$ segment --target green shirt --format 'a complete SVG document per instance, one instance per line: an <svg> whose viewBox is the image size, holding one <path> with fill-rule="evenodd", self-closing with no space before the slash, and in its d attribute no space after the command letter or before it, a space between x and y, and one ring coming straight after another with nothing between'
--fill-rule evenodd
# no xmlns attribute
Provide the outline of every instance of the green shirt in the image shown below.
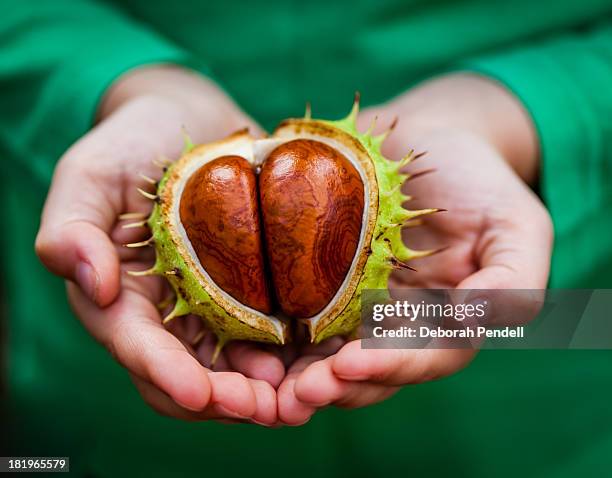
<svg viewBox="0 0 612 478"><path fill-rule="evenodd" d="M88 476L117 476L122 471L145 475L210 476L256 476L285 471L295 477L327 474L356 477L399 472L412 476L448 473L467 477L516 476L553 477L600 474L603 466L612 467L612 354L607 351L483 351L468 369L446 380L407 388L381 405L353 411L330 409L316 415L306 427L277 429L204 423L189 424L160 417L143 404L125 372L90 338L68 309L62 280L46 272L33 254L33 242L55 162L68 147L89 129L100 95L117 76L138 65L168 61L188 65L214 77L263 127L272 128L278 120L302 113L305 101L311 101L317 117L336 118L346 114L354 90L361 90L366 105L387 100L423 79L450 69L471 69L496 77L514 91L530 111L540 134L543 162L540 191L553 217L556 233L551 287L612 287L612 223L607 209L612 201L612 2L601 0L502 0L254 1L209 2L186 0L69 1L0 0L0 138L2 218L2 277L6 302L7 366L12 449L23 454L72 456L72 469Z"/></svg>

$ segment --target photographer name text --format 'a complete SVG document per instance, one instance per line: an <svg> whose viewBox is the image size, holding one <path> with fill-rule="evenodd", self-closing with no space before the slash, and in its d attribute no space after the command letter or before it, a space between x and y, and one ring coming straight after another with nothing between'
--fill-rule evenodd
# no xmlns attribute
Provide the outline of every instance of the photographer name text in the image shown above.
<svg viewBox="0 0 612 478"><path fill-rule="evenodd" d="M425 326L413 327L405 326L394 329L386 329L381 326L373 327L372 333L373 337L378 338L524 338L524 329L522 326L512 327L502 327L493 329L481 326L458 329L450 329L439 327L431 327Z"/></svg>

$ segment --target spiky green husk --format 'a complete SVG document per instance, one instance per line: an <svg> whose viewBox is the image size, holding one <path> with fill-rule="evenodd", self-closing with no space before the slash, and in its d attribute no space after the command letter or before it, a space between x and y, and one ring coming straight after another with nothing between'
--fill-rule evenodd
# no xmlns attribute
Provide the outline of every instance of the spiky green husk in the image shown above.
<svg viewBox="0 0 612 478"><path fill-rule="evenodd" d="M358 282L355 287L350 287L351 298L341 301L346 305L340 310L334 310L335 317L330 316L310 328L312 342L318 343L334 335L348 335L354 332L360 324L361 314L361 300L364 290L371 289L386 291L391 271L409 260L427 255L433 251L413 251L404 245L401 235L402 226L411 219L437 211L433 209L412 211L404 208L403 204L410 198L401 192L402 185L409 176L400 171L413 157L412 152L400 161L390 161L381 154L381 146L388 133L375 136L370 131L361 134L356 127L358 104L357 99L351 112L345 119L337 121L311 120L309 109L304 119L290 121L299 128L316 128L322 125L348 135L358 142L365 151L373 166L376 184L369 184L377 189L377 216L369 241L365 248L367 259L355 276ZM164 175L158 186L156 195L145 194L156 200L153 209L147 222L152 232L152 241L156 248L156 262L152 269L135 274L140 275L156 274L163 276L168 280L176 294L176 302L172 311L163 321L167 322L176 317L189 314L199 315L218 338L217 352L229 340L249 340L281 344L285 342L285 334L277 331L265 321L249 324L239 318L240 314L230 308L228 304L215 301L202 285L197 274L188 263L170 231L168 216L170 212L163 199L167 194L168 183L176 167L176 163L166 166ZM195 147L187 137L185 154Z"/></svg>

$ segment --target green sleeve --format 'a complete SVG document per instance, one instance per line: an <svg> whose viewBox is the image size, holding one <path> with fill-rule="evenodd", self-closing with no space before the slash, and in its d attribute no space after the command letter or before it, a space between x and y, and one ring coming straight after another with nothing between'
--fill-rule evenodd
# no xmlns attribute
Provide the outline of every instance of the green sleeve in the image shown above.
<svg viewBox="0 0 612 478"><path fill-rule="evenodd" d="M507 52L476 58L467 63L467 68L495 78L504 84L520 98L530 113L539 134L541 153L541 195L552 215L555 228L555 249L551 287L572 287L577 279L588 287L597 287L595 272L610 264L612 255L612 222L609 217L612 204L612 22L609 18L594 29L533 43Z"/></svg>
<svg viewBox="0 0 612 478"><path fill-rule="evenodd" d="M102 2L63 0L44 1L32 0L0 0L0 37L2 45L0 59L0 151L43 181L48 182L55 162L64 151L91 127L99 100L105 90L119 75L136 66L148 63L164 63L193 64L188 54L159 35Z"/></svg>

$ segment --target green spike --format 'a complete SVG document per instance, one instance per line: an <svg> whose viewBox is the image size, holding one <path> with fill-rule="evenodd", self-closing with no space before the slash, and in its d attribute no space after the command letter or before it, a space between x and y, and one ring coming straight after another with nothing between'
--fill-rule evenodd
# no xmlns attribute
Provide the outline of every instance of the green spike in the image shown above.
<svg viewBox="0 0 612 478"><path fill-rule="evenodd" d="M225 346L226 340L220 337L219 337L217 341L216 345L211 358L211 367L213 367L217 360L224 346Z"/></svg>
<svg viewBox="0 0 612 478"><path fill-rule="evenodd" d="M204 328L197 334L191 342L192 347L197 347L206 336L209 330Z"/></svg>
<svg viewBox="0 0 612 478"><path fill-rule="evenodd" d="M136 277L149 276L158 274L157 273L154 267L149 269L141 271L126 271L128 275Z"/></svg>
<svg viewBox="0 0 612 478"><path fill-rule="evenodd" d="M436 253L440 251L439 249L419 250L414 250L404 246L394 252L396 258L401 261L404 262L429 256Z"/></svg>
<svg viewBox="0 0 612 478"><path fill-rule="evenodd" d="M441 211L438 209L429 209L413 210L409 210L401 207L395 210L390 220L394 223L403 223L410 220L427 215L435 213Z"/></svg>
<svg viewBox="0 0 612 478"><path fill-rule="evenodd" d="M163 310L167 307L173 302L175 298L175 294L174 293L170 293L166 298L159 302L156 306L159 311Z"/></svg>
<svg viewBox="0 0 612 478"><path fill-rule="evenodd" d="M191 138L187 131L185 126L182 127L182 132L184 144L182 153L183 155L192 151L194 147L194 143L193 143Z"/></svg>
<svg viewBox="0 0 612 478"><path fill-rule="evenodd" d="M310 120L312 117L311 105L310 102L306 102L304 118L306 120Z"/></svg>
<svg viewBox="0 0 612 478"><path fill-rule="evenodd" d="M389 133L388 131L378 135L372 136L372 140L373 146L374 144L376 148L380 149L382 145Z"/></svg>
<svg viewBox="0 0 612 478"><path fill-rule="evenodd" d="M344 129L348 131L353 135L356 131L356 123L359 112L360 106L360 93L356 90L352 108L348 116L339 122L337 123L341 123Z"/></svg>
<svg viewBox="0 0 612 478"><path fill-rule="evenodd" d="M399 184L387 191L383 191L379 194L387 198L390 198L400 192L402 184Z"/></svg>
<svg viewBox="0 0 612 478"><path fill-rule="evenodd" d="M186 315L190 313L190 309L189 305L184 298L177 294L177 300L173 309L163 320L163 324L167 324L172 320L177 317Z"/></svg>
<svg viewBox="0 0 612 478"><path fill-rule="evenodd" d="M413 161L414 157L414 150L411 150L410 152L399 161L398 169L400 169L406 166L411 162Z"/></svg>
<svg viewBox="0 0 612 478"><path fill-rule="evenodd" d="M442 209L432 208L428 208L430 209L410 210L405 210L407 213L407 219L405 220L410 220L419 217L432 214L443 211Z"/></svg>
<svg viewBox="0 0 612 478"><path fill-rule="evenodd" d="M399 121L399 117L397 115L392 122L387 130L381 134L374 137L374 142L380 146L382 145L382 144L389 135L395 128L397 125Z"/></svg>
<svg viewBox="0 0 612 478"><path fill-rule="evenodd" d="M368 129L365 134L365 136L369 139L370 143L374 141L376 137L372 135L372 133L375 127L378 120L378 116L375 116L371 122L371 123Z"/></svg>

